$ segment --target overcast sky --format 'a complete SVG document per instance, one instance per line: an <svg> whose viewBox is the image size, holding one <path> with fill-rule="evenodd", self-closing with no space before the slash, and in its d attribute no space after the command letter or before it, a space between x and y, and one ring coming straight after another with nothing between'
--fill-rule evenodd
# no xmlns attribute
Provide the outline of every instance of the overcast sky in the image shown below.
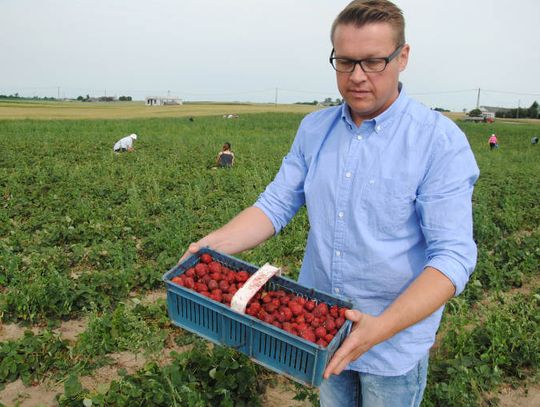
<svg viewBox="0 0 540 407"><path fill-rule="evenodd" d="M0 0L0 94L18 93L23 96L75 97L79 95L102 96L129 95L138 100L150 95L172 95L187 100L274 102L289 103L340 97L335 84L335 74L327 60L331 49L329 32L332 21L349 0L33 0ZM529 107L534 100L540 101L540 0L396 0L406 17L406 37L411 49L409 65L401 78L408 93L430 107L440 107L458 111L475 108L480 87L480 105L515 107Z"/></svg>

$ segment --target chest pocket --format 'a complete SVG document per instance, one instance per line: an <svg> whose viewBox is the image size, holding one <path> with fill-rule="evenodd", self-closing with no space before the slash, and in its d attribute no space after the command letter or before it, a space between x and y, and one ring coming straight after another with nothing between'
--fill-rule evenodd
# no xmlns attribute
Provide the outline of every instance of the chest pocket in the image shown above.
<svg viewBox="0 0 540 407"><path fill-rule="evenodd" d="M400 231L404 231L404 225L410 217L414 215L414 207L415 193L411 191L411 187L396 179L371 179L366 182L363 193L363 206L366 212L367 222L374 234L380 237L397 236L401 234Z"/></svg>

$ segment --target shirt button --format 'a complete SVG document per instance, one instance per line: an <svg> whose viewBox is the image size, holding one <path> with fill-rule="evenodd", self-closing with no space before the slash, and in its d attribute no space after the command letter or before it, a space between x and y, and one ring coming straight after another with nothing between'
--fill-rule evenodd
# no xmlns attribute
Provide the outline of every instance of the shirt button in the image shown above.
<svg viewBox="0 0 540 407"><path fill-rule="evenodd" d="M358 135L357 138L358 140L362 140L364 138L360 135Z"/></svg>
<svg viewBox="0 0 540 407"><path fill-rule="evenodd" d="M381 125L377 126L376 130L379 131L381 130L381 126L379 126Z"/></svg>
<svg viewBox="0 0 540 407"><path fill-rule="evenodd" d="M341 256L341 252L338 250L334 253L336 253L336 256L339 256L337 257Z"/></svg>
<svg viewBox="0 0 540 407"><path fill-rule="evenodd" d="M343 218L344 214L344 212L340 211L338 214L339 217L342 218Z"/></svg>
<svg viewBox="0 0 540 407"><path fill-rule="evenodd" d="M369 180L369 184L373 184L376 182L373 180Z"/></svg>
<svg viewBox="0 0 540 407"><path fill-rule="evenodd" d="M352 176L351 172L348 172L344 175L348 178L350 178Z"/></svg>
<svg viewBox="0 0 540 407"><path fill-rule="evenodd" d="M339 293L340 292L339 288L335 288L334 291L335 293Z"/></svg>

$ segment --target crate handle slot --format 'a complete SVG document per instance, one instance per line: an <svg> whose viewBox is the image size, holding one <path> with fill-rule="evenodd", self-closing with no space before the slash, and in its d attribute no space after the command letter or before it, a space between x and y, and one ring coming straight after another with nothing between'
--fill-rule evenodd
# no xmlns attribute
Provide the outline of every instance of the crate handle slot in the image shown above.
<svg viewBox="0 0 540 407"><path fill-rule="evenodd" d="M245 312L246 306L249 301L259 290L266 283L275 275L281 276L281 269L267 263L253 273L245 283L233 296L231 302L231 308L239 313L244 314Z"/></svg>

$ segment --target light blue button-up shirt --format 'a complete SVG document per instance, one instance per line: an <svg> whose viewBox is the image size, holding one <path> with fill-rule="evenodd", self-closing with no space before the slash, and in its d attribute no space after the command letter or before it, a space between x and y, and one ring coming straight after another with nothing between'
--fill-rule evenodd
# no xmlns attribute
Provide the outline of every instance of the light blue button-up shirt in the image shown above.
<svg viewBox="0 0 540 407"><path fill-rule="evenodd" d="M306 204L310 226L305 254L299 277L300 284L351 299L359 311L376 316L382 313L427 266L435 267L451 280L458 294L462 291L475 266L477 253L472 234L472 192L479 173L472 151L464 134L451 120L411 99L401 90L399 97L384 113L356 127L346 105L326 109L309 114L302 121L293 144L273 182L268 185L255 204L269 217L277 234L286 226L302 205ZM443 311L443 306L430 316L371 349L351 364L348 368L374 374L391 376L405 374L422 358L433 344Z"/></svg>

